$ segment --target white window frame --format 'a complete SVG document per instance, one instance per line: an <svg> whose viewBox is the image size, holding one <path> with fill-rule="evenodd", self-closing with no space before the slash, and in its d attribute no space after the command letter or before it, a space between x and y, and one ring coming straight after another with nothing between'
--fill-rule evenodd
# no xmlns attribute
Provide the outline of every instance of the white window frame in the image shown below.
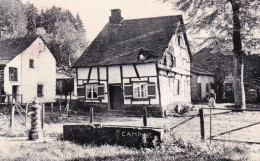
<svg viewBox="0 0 260 161"><path fill-rule="evenodd" d="M87 84L85 85L86 95L86 99L98 99L98 84ZM94 86L96 86L96 97L94 97ZM88 92L92 93L91 94L91 97L88 97ZM88 91L89 88L87 87L90 86L90 91Z"/></svg>
<svg viewBox="0 0 260 161"><path fill-rule="evenodd" d="M133 98L148 98L148 83L146 82L133 82ZM138 95L135 95L135 91L136 89L140 92L137 92ZM143 89L142 88L143 83L145 85ZM135 87L138 86L140 87Z"/></svg>

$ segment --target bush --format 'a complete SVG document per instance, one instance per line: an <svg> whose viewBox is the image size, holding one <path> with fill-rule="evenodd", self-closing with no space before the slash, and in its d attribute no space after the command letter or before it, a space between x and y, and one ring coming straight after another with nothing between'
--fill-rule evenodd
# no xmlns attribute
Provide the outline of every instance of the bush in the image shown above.
<svg viewBox="0 0 260 161"><path fill-rule="evenodd" d="M174 114L183 115L188 114L189 112L193 110L193 108L192 104L183 104L179 103L181 104L175 104L167 105L169 106L165 107L166 115L176 115Z"/></svg>

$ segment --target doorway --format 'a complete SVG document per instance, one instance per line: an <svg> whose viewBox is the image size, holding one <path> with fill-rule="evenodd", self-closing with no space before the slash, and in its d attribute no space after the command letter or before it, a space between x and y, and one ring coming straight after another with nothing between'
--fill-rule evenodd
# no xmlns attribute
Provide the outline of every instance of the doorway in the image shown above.
<svg viewBox="0 0 260 161"><path fill-rule="evenodd" d="M13 85L12 88L12 100L13 100L17 101L18 87L17 85Z"/></svg>
<svg viewBox="0 0 260 161"><path fill-rule="evenodd" d="M118 111L122 109L123 105L123 98L122 93L121 84L117 84L119 85L109 85L109 90L110 100L109 98L110 106L110 110L114 110Z"/></svg>

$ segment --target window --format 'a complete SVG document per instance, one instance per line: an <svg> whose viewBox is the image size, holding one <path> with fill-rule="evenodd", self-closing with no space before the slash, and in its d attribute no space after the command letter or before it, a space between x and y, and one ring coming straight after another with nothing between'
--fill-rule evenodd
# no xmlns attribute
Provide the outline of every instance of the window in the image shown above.
<svg viewBox="0 0 260 161"><path fill-rule="evenodd" d="M89 99L97 99L98 97L98 85L96 84L90 84L86 85L86 98Z"/></svg>
<svg viewBox="0 0 260 161"><path fill-rule="evenodd" d="M42 84L38 84L37 87L37 97L42 97L43 95L43 85Z"/></svg>
<svg viewBox="0 0 260 161"><path fill-rule="evenodd" d="M9 70L9 80L12 81L18 81L17 76L17 68L10 67Z"/></svg>
<svg viewBox="0 0 260 161"><path fill-rule="evenodd" d="M35 60L31 59L29 61L29 68L34 68L34 61Z"/></svg>
<svg viewBox="0 0 260 161"><path fill-rule="evenodd" d="M173 67L176 67L176 57L174 56L172 57L173 61L172 59L173 65Z"/></svg>
<svg viewBox="0 0 260 161"><path fill-rule="evenodd" d="M139 82L137 83L133 83L133 97L136 98L146 98L148 97L147 88L147 83L145 82Z"/></svg>
<svg viewBox="0 0 260 161"><path fill-rule="evenodd" d="M209 92L210 88L209 83L206 83L206 92Z"/></svg>
<svg viewBox="0 0 260 161"><path fill-rule="evenodd" d="M172 80L175 81L172 83L174 83L173 87L174 85L174 90L173 94L175 95L179 95L180 93L180 81L177 79Z"/></svg>
<svg viewBox="0 0 260 161"><path fill-rule="evenodd" d="M166 62L167 64L166 65L170 67L173 67L173 56L171 55L172 54L167 52L166 55Z"/></svg>
<svg viewBox="0 0 260 161"><path fill-rule="evenodd" d="M178 41L178 46L180 46L181 42L181 36L179 34L177 39Z"/></svg>

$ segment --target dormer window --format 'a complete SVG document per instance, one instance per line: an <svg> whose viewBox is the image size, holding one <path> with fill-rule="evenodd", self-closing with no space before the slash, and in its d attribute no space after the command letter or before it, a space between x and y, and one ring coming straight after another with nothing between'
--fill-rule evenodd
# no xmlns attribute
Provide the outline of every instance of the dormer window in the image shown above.
<svg viewBox="0 0 260 161"><path fill-rule="evenodd" d="M34 68L34 61L35 60L31 59L29 61L29 68Z"/></svg>
<svg viewBox="0 0 260 161"><path fill-rule="evenodd" d="M139 59L142 60L146 60L147 58L142 54L141 53Z"/></svg>
<svg viewBox="0 0 260 161"><path fill-rule="evenodd" d="M138 53L138 57L139 55L138 59L141 60L147 60L151 55L151 54L148 50L141 48Z"/></svg>

